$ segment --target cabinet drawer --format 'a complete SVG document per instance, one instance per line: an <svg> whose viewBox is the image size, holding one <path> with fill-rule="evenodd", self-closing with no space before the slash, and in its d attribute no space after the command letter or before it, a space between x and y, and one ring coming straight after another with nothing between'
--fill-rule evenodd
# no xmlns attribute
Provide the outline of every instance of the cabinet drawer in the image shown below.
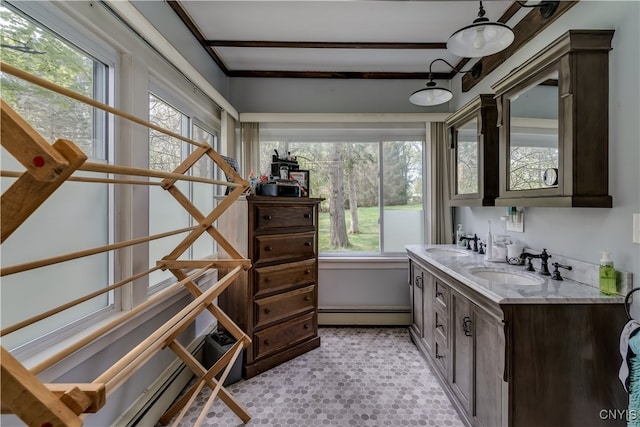
<svg viewBox="0 0 640 427"><path fill-rule="evenodd" d="M259 299L254 302L255 327L259 328L275 321L314 309L316 299L315 292L316 286L312 285L301 289L298 289L268 297Z"/></svg>
<svg viewBox="0 0 640 427"><path fill-rule="evenodd" d="M434 356L436 368L438 369L445 378L447 378L447 371L449 360L448 362L449 355L448 346L436 335L434 342Z"/></svg>
<svg viewBox="0 0 640 427"><path fill-rule="evenodd" d="M253 334L253 340L255 359L264 357L311 337L317 335L317 318L315 313L310 313L300 317L289 320L283 323L272 326Z"/></svg>
<svg viewBox="0 0 640 427"><path fill-rule="evenodd" d="M298 206L256 205L255 210L254 231L262 231L285 228L288 229L294 227L305 227L311 229L315 228L314 205Z"/></svg>
<svg viewBox="0 0 640 427"><path fill-rule="evenodd" d="M275 292L300 286L301 285L316 282L316 259L311 259L303 261L274 266L255 268L254 273L254 291L256 297Z"/></svg>
<svg viewBox="0 0 640 427"><path fill-rule="evenodd" d="M295 259L315 257L316 249L316 237L314 232L301 233L282 235L264 235L255 237L254 254L255 264L268 262L281 261L289 259Z"/></svg>
<svg viewBox="0 0 640 427"><path fill-rule="evenodd" d="M448 321L448 316L444 312L439 309L433 310L434 320L434 330L435 334L439 336L441 342L447 345L448 341L447 339Z"/></svg>
<svg viewBox="0 0 640 427"><path fill-rule="evenodd" d="M434 293L434 300L443 307L447 307L449 303L450 296L449 287L438 280L435 280Z"/></svg>

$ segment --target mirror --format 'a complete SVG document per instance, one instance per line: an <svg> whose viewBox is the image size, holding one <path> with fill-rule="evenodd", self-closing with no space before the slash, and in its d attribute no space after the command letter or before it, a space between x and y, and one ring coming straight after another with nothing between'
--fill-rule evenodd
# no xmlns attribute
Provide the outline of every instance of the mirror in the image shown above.
<svg viewBox="0 0 640 427"><path fill-rule="evenodd" d="M478 193L478 159L479 155L478 132L478 125L476 117L460 126L457 130L455 157L456 179L456 194L473 194Z"/></svg>
<svg viewBox="0 0 640 427"><path fill-rule="evenodd" d="M541 79L542 80L518 93L509 95L510 131L508 154L508 189L512 191L546 188L554 186L553 181L545 180L545 170L559 170L558 113L559 108L558 75L557 71Z"/></svg>
<svg viewBox="0 0 640 427"><path fill-rule="evenodd" d="M496 206L583 207L612 207L612 198L608 193L608 168L609 70L608 57L614 30L570 30L491 86L494 91L498 109L499 145L499 196L494 200Z"/></svg>
<svg viewBox="0 0 640 427"><path fill-rule="evenodd" d="M493 206L498 193L498 137L496 100L492 94L480 94L447 118L444 125L449 129L451 153L448 164L451 186L450 205L455 206Z"/></svg>

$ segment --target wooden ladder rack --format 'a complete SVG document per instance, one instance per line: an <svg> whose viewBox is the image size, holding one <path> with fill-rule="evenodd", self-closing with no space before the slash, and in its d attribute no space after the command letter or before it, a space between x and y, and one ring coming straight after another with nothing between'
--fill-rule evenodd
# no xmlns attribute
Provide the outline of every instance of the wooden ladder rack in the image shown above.
<svg viewBox="0 0 640 427"><path fill-rule="evenodd" d="M2 171L1 176L17 179L1 196L1 243L11 236L42 203L67 181L132 185L160 185L191 215L196 225L181 229L1 268L0 277L187 232L186 236L172 251L157 262L156 266L8 327L3 327L0 336L10 334L69 308L130 283L160 269L169 271L176 277L176 282L86 337L29 369L2 346L0 356L2 413L13 413L29 426L81 426L86 414L100 411L108 398L151 358L166 347L170 349L199 377L190 390L162 417L164 424L176 416L174 426L178 424L199 392L205 385L213 391L195 425L201 424L214 400L218 396L245 424L251 418L246 409L222 386L235 361L250 343L250 338L212 301L252 265L225 238L212 224L249 186L210 145L188 139L131 115L0 62L0 70L22 79L138 124L194 145L195 149L173 172L165 172L87 162L87 156L71 141L59 139L51 145L5 102L1 100L1 144L26 170L22 172ZM183 287L192 294L193 300L164 324L91 382L70 384L42 383L37 375ZM176 338L204 311L208 311L236 339L236 343L209 369L204 368ZM178 181L189 181L228 187L233 189L211 212L204 214L174 185ZM231 259L177 260L200 237L207 233ZM203 158L208 158L230 178L231 182L187 175L190 168ZM213 269L219 269L222 276L213 286L202 292L195 281ZM110 178L71 176L77 171L107 173ZM161 178L161 182L134 180L131 176ZM222 371L220 379L214 377Z"/></svg>

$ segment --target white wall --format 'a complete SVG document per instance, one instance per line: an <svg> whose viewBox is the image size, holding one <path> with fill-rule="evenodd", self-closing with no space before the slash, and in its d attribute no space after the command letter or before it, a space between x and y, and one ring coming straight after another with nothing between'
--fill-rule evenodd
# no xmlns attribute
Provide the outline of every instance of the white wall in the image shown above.
<svg viewBox="0 0 640 427"><path fill-rule="evenodd" d="M639 125L640 109L639 63L640 57L639 43L640 1L581 1L560 18L521 51L516 53L471 91L461 94L459 81L453 83L455 107L459 108L479 93L493 93L490 86L528 58L570 29L615 29L609 58L610 68L609 86L609 191L613 198L613 209L579 208L525 208L525 232L512 234L533 248L547 248L550 252L592 263L598 263L601 251L612 251L616 268L634 273L636 284L640 279L640 246L632 243L632 214L640 212L640 129ZM466 231L484 235L487 231L487 220L492 220L493 224L499 223L499 216L506 214L506 208L458 208L457 223L463 223Z"/></svg>

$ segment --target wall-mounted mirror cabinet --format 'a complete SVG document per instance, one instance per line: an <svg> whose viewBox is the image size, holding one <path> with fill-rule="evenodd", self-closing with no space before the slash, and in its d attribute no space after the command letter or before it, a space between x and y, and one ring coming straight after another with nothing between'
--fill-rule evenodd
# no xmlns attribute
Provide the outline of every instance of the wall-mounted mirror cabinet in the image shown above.
<svg viewBox="0 0 640 427"><path fill-rule="evenodd" d="M452 206L493 206L498 193L498 142L497 113L496 102L493 95L479 95L446 119L445 124L448 130L451 153L450 173L451 193L450 201Z"/></svg>
<svg viewBox="0 0 640 427"><path fill-rule="evenodd" d="M498 109L499 145L499 196L494 204L501 206L545 206L612 207L612 199L608 192L608 55L614 30L571 30L494 85Z"/></svg>

